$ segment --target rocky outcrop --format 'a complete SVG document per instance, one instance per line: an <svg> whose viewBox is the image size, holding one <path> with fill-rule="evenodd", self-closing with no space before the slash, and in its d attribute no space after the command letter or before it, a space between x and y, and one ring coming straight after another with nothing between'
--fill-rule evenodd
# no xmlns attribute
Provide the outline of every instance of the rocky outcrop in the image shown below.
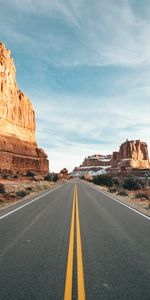
<svg viewBox="0 0 150 300"><path fill-rule="evenodd" d="M121 145L119 151L120 152L113 152L113 154L111 164L113 168L119 167L124 168L137 168L141 169L150 168L149 158L148 153L148 147L146 143L139 140L135 140L129 141L128 140L122 144Z"/></svg>
<svg viewBox="0 0 150 300"><path fill-rule="evenodd" d="M83 162L79 167L74 169L74 172L83 171L97 171L106 168L110 168L111 158L112 160L112 155L106 155L94 154L96 155L89 156L85 158Z"/></svg>
<svg viewBox="0 0 150 300"><path fill-rule="evenodd" d="M30 170L44 174L48 172L48 163L47 156L42 149L38 148L35 137L35 114L33 109L32 104L27 96L22 92L21 92L16 83L16 71L14 63L9 50L7 50L4 44L0 42L0 171L7 170L23 172Z"/></svg>
<svg viewBox="0 0 150 300"><path fill-rule="evenodd" d="M64 168L60 171L59 176L59 178L62 179L68 179L69 173L68 175L68 170L65 168Z"/></svg>

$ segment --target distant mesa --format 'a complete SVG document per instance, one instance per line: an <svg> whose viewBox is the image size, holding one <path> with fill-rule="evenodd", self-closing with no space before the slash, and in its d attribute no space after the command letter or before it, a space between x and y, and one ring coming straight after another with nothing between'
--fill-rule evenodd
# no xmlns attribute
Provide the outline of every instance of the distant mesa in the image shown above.
<svg viewBox="0 0 150 300"><path fill-rule="evenodd" d="M110 170L111 166L112 155L108 155L94 154L96 155L89 156L85 158L82 164L78 167L77 167L73 170L73 174L77 176L79 175L79 176L83 174L87 176L89 176L92 174L97 175L107 173L108 170Z"/></svg>
<svg viewBox="0 0 150 300"><path fill-rule="evenodd" d="M2 172L8 170L10 171L23 173L29 170L44 174L48 173L49 165L48 159L43 149L38 148L35 137L35 115L32 104L29 99L18 87L16 81L16 69L12 58L11 57L11 52L6 48L4 44L0 42L0 171Z"/></svg>
<svg viewBox="0 0 150 300"><path fill-rule="evenodd" d="M91 179L92 176L95 176L109 173L130 172L150 169L150 165L148 152L148 148L147 143L143 142L139 140L133 140L129 141L127 140L123 143L122 143L120 147L118 152L116 151L115 153L114 151L112 155L103 155L97 154L90 156L86 157L83 162L80 166L75 168L72 173L73 176L83 176L87 179Z"/></svg>

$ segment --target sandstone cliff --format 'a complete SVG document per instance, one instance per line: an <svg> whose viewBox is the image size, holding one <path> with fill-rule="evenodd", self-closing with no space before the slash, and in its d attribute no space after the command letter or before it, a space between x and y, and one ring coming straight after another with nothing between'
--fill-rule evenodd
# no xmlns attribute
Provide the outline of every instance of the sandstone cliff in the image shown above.
<svg viewBox="0 0 150 300"><path fill-rule="evenodd" d="M112 167L122 167L129 168L127 167L134 168L138 168L142 169L146 168L150 168L149 158L148 153L148 147L146 143L139 140L135 140L129 141L128 140L122 144L121 145L119 151L120 152L113 152L112 162L111 160Z"/></svg>
<svg viewBox="0 0 150 300"><path fill-rule="evenodd" d="M23 172L30 170L42 173L48 173L48 163L47 156L43 150L37 147L35 136L35 114L31 103L27 96L25 96L23 92L21 92L16 83L16 71L14 63L9 50L7 50L4 44L0 42L0 171L7 170Z"/></svg>

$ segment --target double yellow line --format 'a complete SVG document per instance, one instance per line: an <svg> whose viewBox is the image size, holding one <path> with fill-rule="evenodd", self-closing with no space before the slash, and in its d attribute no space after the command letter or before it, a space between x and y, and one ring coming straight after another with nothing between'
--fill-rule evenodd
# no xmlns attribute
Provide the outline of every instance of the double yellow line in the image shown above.
<svg viewBox="0 0 150 300"><path fill-rule="evenodd" d="M73 264L74 244L74 238L75 221L76 223L76 230L77 250L77 273L78 293L78 300L85 300L85 295L84 276L83 267L82 248L81 241L80 226L79 213L78 202L77 185L75 185L74 190L73 205L72 210L71 225L70 232L69 245L68 256L67 265L66 278L65 287L64 300L72 300L72 296L73 276Z"/></svg>

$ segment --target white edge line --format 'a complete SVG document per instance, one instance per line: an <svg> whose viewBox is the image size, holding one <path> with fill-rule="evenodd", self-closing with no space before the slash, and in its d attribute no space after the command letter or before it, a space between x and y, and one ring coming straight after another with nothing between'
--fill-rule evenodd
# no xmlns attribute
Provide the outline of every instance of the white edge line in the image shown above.
<svg viewBox="0 0 150 300"><path fill-rule="evenodd" d="M150 220L150 217L141 212L136 209L135 209L129 205L126 204L113 197L102 191L101 191L94 187L88 184L87 183L88 186L101 193L105 195L106 196L107 196L117 202L133 211L136 212L136 213L141 215L147 219Z"/></svg>
<svg viewBox="0 0 150 300"><path fill-rule="evenodd" d="M1 220L6 217L21 209L26 206L29 205L34 202L48 194L58 189L64 185L62 185L58 187L49 191L42 195L26 203L21 206L20 206L17 208L0 217L0 221Z"/></svg>

